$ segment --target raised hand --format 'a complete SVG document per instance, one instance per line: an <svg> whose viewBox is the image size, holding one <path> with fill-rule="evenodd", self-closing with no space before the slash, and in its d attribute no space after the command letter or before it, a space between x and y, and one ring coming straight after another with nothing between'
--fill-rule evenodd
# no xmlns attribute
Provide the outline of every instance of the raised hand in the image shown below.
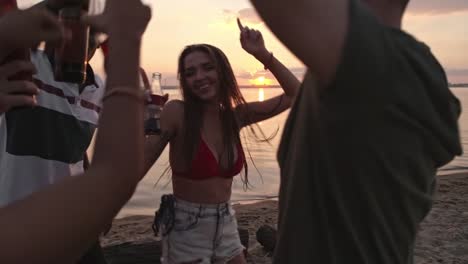
<svg viewBox="0 0 468 264"><path fill-rule="evenodd" d="M66 35L63 28L55 17L44 10L30 9L26 10L17 10L9 12L0 19L0 38L2 49L2 54L5 54L19 48L33 48L43 41L55 43L60 43Z"/></svg>
<svg viewBox="0 0 468 264"><path fill-rule="evenodd" d="M36 101L35 96L39 91L37 87L34 83L27 81L9 81L8 78L20 72L27 72L34 73L36 69L32 63L28 61L12 61L0 66L0 114L9 111L11 108L23 106L32 106L36 105Z"/></svg>
<svg viewBox="0 0 468 264"><path fill-rule="evenodd" d="M116 34L123 34L127 36L141 38L141 37L146 29L148 23L151 18L151 10L148 6L143 4L140 0L113 0L111 1L106 1L106 5L103 13L95 16L87 16L83 17L83 21L97 29L97 30L111 35Z"/></svg>
<svg viewBox="0 0 468 264"><path fill-rule="evenodd" d="M263 37L260 31L243 26L239 18L237 18L237 22L240 32L240 40L242 48L247 52L255 57L261 61L264 59L269 57L269 53L266 48Z"/></svg>

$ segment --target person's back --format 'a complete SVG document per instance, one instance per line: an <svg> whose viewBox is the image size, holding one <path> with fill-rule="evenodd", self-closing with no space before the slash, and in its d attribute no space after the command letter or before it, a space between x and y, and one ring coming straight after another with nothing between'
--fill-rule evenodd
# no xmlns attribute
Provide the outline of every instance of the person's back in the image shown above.
<svg viewBox="0 0 468 264"><path fill-rule="evenodd" d="M350 1L348 29L339 63L333 78L326 87L315 82L312 73L308 74L287 123L278 155L281 171L279 234L273 263L377 263L381 264L412 263L414 242L418 226L430 209L436 180L436 170L461 152L457 123L460 110L459 101L451 94L442 68L426 46L400 30L383 25L359 1ZM322 89L317 97L315 84Z"/></svg>

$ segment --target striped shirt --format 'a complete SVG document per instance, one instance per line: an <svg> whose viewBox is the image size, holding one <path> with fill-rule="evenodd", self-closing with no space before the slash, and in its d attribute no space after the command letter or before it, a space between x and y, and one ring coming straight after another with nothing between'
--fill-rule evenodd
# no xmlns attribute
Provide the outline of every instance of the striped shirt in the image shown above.
<svg viewBox="0 0 468 264"><path fill-rule="evenodd" d="M55 82L51 64L43 51L38 51L31 54L31 60L37 69L37 74L33 78L40 91L37 97L38 106L31 108L20 108L12 110L0 116L0 207L27 196L36 191L63 178L82 173L83 169L83 157L91 141L95 129L97 125L99 113L101 109L101 100L104 90L102 81L96 77L93 84L87 85L80 94L78 84Z"/></svg>

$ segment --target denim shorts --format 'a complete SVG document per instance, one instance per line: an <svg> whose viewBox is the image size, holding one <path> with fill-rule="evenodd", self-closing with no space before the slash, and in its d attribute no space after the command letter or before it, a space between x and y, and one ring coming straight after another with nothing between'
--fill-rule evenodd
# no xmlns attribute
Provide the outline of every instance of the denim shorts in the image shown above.
<svg viewBox="0 0 468 264"><path fill-rule="evenodd" d="M241 243L237 228L237 224L235 212L229 202L220 204L198 204L184 201L175 197L174 208L174 220L170 231L166 230L166 225L159 227L164 235L162 241L163 248L161 262L173 264L186 263L225 263L243 252L244 248Z"/></svg>

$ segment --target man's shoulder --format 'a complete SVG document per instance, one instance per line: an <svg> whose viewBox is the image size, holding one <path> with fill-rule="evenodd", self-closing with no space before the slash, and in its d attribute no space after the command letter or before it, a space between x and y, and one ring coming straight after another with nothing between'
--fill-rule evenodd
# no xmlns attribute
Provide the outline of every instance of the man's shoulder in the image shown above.
<svg viewBox="0 0 468 264"><path fill-rule="evenodd" d="M394 30L391 32L393 39L395 49L399 56L394 56L395 63L398 63L397 68L407 74L414 74L415 76L422 77L421 75L431 77L432 80L437 79L445 85L448 85L445 72L442 66L434 54L429 46L412 35L402 30Z"/></svg>

